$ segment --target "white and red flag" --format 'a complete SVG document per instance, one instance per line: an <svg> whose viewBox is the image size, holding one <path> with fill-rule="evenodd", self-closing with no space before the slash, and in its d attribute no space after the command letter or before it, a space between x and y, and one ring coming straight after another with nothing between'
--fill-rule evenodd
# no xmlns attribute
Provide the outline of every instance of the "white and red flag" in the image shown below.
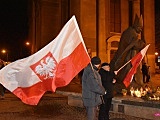
<svg viewBox="0 0 160 120"><path fill-rule="evenodd" d="M46 91L50 91L55 92L56 88L58 87L62 87L68 85L75 76L90 62L90 58L88 54L81 34L75 17L74 15L66 24L56 38L43 48L34 54L26 58L18 60L7 65L7 66L0 70L0 83L6 88L10 91L12 92L24 102L24 103L32 105L37 105L39 101L43 95Z"/></svg>
<svg viewBox="0 0 160 120"><path fill-rule="evenodd" d="M128 87L132 81L133 77L137 70L137 68L141 62L145 55L147 51L150 44L148 45L144 48L130 60L132 66L128 73L127 74L123 82L126 87Z"/></svg>

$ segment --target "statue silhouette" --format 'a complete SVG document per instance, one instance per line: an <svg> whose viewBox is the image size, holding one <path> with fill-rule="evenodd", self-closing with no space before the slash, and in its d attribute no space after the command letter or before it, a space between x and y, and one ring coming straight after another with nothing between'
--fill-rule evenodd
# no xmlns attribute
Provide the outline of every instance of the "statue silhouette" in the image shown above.
<svg viewBox="0 0 160 120"><path fill-rule="evenodd" d="M145 40L139 39L139 35L142 31L143 25L142 15L141 17L138 17L136 14L135 19L133 25L128 27L122 34L120 40L118 47L118 49L115 54L113 58L110 63L111 68L113 71L117 70L121 67L126 63L142 49L145 47ZM115 88L117 92L121 92L121 89L125 87L123 83L123 81L126 75L129 71L132 66L129 62L123 69L119 71L116 77L117 77L117 81L115 85ZM134 77L134 81L136 81L136 83L141 84L141 76L143 75L140 75L141 73L140 67L138 67L137 70L137 72Z"/></svg>

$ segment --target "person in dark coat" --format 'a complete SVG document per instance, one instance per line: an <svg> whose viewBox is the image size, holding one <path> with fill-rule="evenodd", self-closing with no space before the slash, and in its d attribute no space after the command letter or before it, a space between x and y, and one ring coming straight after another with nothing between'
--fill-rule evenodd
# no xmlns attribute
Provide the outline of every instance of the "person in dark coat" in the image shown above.
<svg viewBox="0 0 160 120"><path fill-rule="evenodd" d="M143 78L143 83L145 83L149 82L150 77L149 72L149 67L145 64L147 63L143 63L142 65L142 69L140 70L142 70Z"/></svg>
<svg viewBox="0 0 160 120"><path fill-rule="evenodd" d="M112 72L110 71L110 67L108 63L103 63L101 66L101 67L99 71L100 76L101 75L102 84L105 89L106 92L108 92L104 95L103 96L104 103L100 105L99 115L98 118L100 120L109 120L109 111L111 107L112 98L114 97L114 83L116 82L116 78L115 80L114 78L117 73L117 71Z"/></svg>
<svg viewBox="0 0 160 120"><path fill-rule="evenodd" d="M99 57L96 56L91 59L91 64L89 64L85 69L84 67L84 71L82 77L82 97L83 103L86 109L87 115L87 120L97 120L97 109L100 104L102 104L102 100L101 100L100 96L105 94L105 90L103 86L102 87L101 78L98 72L98 69L101 63L101 61Z"/></svg>

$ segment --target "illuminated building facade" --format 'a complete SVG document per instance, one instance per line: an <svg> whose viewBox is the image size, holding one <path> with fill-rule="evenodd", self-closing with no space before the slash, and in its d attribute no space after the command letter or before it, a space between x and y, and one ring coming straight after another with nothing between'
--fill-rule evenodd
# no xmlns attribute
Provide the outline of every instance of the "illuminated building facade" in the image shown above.
<svg viewBox="0 0 160 120"><path fill-rule="evenodd" d="M79 25L83 38L87 48L90 48L92 52L92 56L98 55L102 60L104 62L110 62L117 48L120 37L123 31L127 28L133 24L134 18L136 14L140 16L141 15L143 16L143 20L144 28L141 37L146 40L147 44L151 44L148 50L147 54L145 58L147 63L151 66L150 69L151 73L155 73L155 13L155 0L30 0L31 10L30 18L30 30L29 39L31 39L33 43L32 52L35 52L43 47L56 37L66 22L74 15L75 15Z"/></svg>

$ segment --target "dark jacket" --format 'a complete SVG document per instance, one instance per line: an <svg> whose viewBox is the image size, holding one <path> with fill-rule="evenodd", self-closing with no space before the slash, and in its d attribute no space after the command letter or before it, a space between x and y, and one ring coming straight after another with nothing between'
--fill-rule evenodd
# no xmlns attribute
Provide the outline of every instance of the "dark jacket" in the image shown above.
<svg viewBox="0 0 160 120"><path fill-rule="evenodd" d="M94 70L92 69L90 63L84 70L82 77L82 97L84 105L85 106L96 106L102 103L100 96L100 95L104 95L105 94L105 90L101 83L101 78L98 72L96 67L94 66L93 65L94 69Z"/></svg>
<svg viewBox="0 0 160 120"><path fill-rule="evenodd" d="M115 76L114 72L104 70L102 67L99 71L99 73L101 76L102 84L105 89L107 93L107 94L104 95L104 97L108 98L112 98L113 96L114 87L114 83L112 83Z"/></svg>
<svg viewBox="0 0 160 120"><path fill-rule="evenodd" d="M142 67L142 73L146 75L148 75L148 68L146 64L143 64Z"/></svg>

